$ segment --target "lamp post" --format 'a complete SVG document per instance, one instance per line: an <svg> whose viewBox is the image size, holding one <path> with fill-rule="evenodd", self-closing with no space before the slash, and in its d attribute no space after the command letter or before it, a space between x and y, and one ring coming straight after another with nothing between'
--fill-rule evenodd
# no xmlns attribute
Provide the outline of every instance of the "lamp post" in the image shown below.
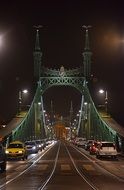
<svg viewBox="0 0 124 190"><path fill-rule="evenodd" d="M28 90L26 89L22 90L19 90L18 99L18 114L20 114L21 110L22 112L21 108L23 96L23 94L27 94L28 92Z"/></svg>
<svg viewBox="0 0 124 190"><path fill-rule="evenodd" d="M104 92L105 96L105 103L104 101L105 105L105 110L107 114L108 112L108 94L107 90L103 91L105 90L101 89L99 91L100 94L103 94Z"/></svg>

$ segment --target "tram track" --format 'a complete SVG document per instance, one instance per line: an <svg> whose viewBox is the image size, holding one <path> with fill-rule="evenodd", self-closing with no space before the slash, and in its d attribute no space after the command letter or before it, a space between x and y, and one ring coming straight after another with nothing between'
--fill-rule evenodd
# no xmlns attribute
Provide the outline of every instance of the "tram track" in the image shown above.
<svg viewBox="0 0 124 190"><path fill-rule="evenodd" d="M27 166L27 168L20 172L16 173L16 176L12 177L10 177L10 179L5 181L4 183L0 185L0 190L7 189L19 190L24 189L29 189L44 190L46 189L53 190L61 189L60 187L62 186L64 190L68 189L67 187L71 188L72 190L75 189L75 185L79 189L83 188L87 190L101 190L105 189L101 187L99 183L99 177L101 178L102 174L106 178L107 175L110 179L115 179L121 183L121 186L124 181L120 178L107 171L106 169L101 166L90 157L89 157L80 150L66 142L59 142L52 146L41 155L36 156L36 159L33 158L28 161L29 166ZM91 170L93 167L97 170L86 171L86 167L87 167L91 165ZM95 179L97 173L99 173L98 178L98 181L96 177ZM22 183L22 187L18 186ZM68 185L66 188L66 183L68 183ZM35 178L35 181L31 180Z"/></svg>
<svg viewBox="0 0 124 190"><path fill-rule="evenodd" d="M91 183L86 177L86 176L83 175L79 170L75 163L74 158L73 160L72 156L69 151L66 145L64 143L64 147L68 155L68 160L70 159L71 162L73 166L75 171L76 171L77 175L81 177L84 182L91 188L89 189L95 190L99 190L96 186ZM56 166L57 166L57 162L59 162L60 164L61 160L60 162L58 158L59 156L60 147L59 145L59 150L57 152L55 163L53 170L53 171L46 181L47 182L43 182L45 183L40 187L37 189L40 190L49 189L49 182L51 178L52 180L53 175L54 177Z"/></svg>
<svg viewBox="0 0 124 190"><path fill-rule="evenodd" d="M60 149L60 143L59 145L55 159L54 166L53 164L53 169L48 177L44 182L38 189L39 190L43 190L45 187L49 182L53 175L55 171L58 159L58 157Z"/></svg>
<svg viewBox="0 0 124 190"><path fill-rule="evenodd" d="M92 159L85 154L80 151L80 150L73 147L74 151L75 150L81 155L79 160L79 162L72 153L77 154L73 151L71 150L70 152L69 147L65 142L64 144L64 148L65 146L66 151L68 154L69 159L70 159L73 166L78 175L82 178L82 180L86 182L87 184L91 189L96 190L106 189L106 187L102 187L104 178L107 181L112 180L113 182L113 184L116 183L114 184L118 183L120 186L124 185L124 180L121 178L115 175L97 163ZM95 179L96 177L89 175L90 171L86 172L84 168L82 170L82 165L85 166L91 166L90 169L96 172L96 176L98 173L98 178L97 180ZM46 188L51 190L50 185L47 183L42 190ZM77 163L80 162L81 162L81 166ZM116 187L112 188L113 185L109 188L111 189L111 188L113 189ZM122 187L118 188L119 189L123 190L122 189ZM52 184L56 182L51 182ZM116 180L116 182L114 181L113 180ZM81 157L82 156L83 156L82 159ZM52 180L55 181L55 179ZM83 160L85 161L82 161ZM101 178L103 179L100 179ZM87 188L88 190L88 187Z"/></svg>
<svg viewBox="0 0 124 190"><path fill-rule="evenodd" d="M48 152L53 146L52 146L48 148L44 153L40 155L36 155L32 158L26 162L26 166L28 163L28 167L27 165L25 169L24 168L21 172L19 171L15 173L17 174L13 173L15 174L11 174L10 173L9 178L7 181L6 179L4 183L0 185L0 190L5 189L7 185L8 185L14 182L20 177L30 171L33 166ZM18 166L15 167L20 168Z"/></svg>
<svg viewBox="0 0 124 190"><path fill-rule="evenodd" d="M66 145L66 149L73 164L75 169L82 179L85 180L86 183L94 190L99 190L95 185L91 183L83 173L81 173L76 164L70 152L69 151L69 150Z"/></svg>
<svg viewBox="0 0 124 190"><path fill-rule="evenodd" d="M90 189L96 190L100 190L100 189L95 182L93 182L85 172L82 172L82 171L76 162L76 160L73 156L66 144L64 144L65 149L68 154L69 160L70 158L72 165L73 163L73 168L74 166L76 173L77 171L77 175L79 175L82 179L84 181L92 188ZM115 175L109 171L105 169L105 168L98 164L99 163L94 162L94 160L89 157L78 149L72 146L74 150L75 150L79 153L82 154L80 155L86 158L86 161L84 162L89 162L96 166L101 171L104 173L106 173L111 177L121 182L124 182L124 180L121 178ZM48 185L49 187L49 184L47 183L43 186L41 186L43 187L38 189L38 190L42 190L46 188L49 189ZM54 167L54 171L50 177L51 180L55 172L55 168ZM60 161L59 160L57 161L56 162L56 163ZM50 181L49 179L48 183ZM57 156L58 158L58 155Z"/></svg>
<svg viewBox="0 0 124 190"><path fill-rule="evenodd" d="M61 144L59 141L58 146L55 157L55 159L52 159L52 165L51 169L47 174L39 183L38 187L34 189L40 190L44 190L43 189L47 188L47 186L49 186L50 181L55 180L53 179L56 175L56 171L58 162L60 165L62 158L61 160L61 155L59 159L59 155L61 154L60 152L60 148ZM31 161L34 159L32 159L28 162L31 162L33 163L31 163L31 165L19 173L14 177L13 177L5 182L5 183L0 186L0 190L1 190L8 188L9 190L10 185L11 187L11 184L15 183L16 185L16 181L20 178L25 174L28 175L29 172L32 172L32 170L31 170L34 165L37 164L44 155L44 154L48 154L46 153L51 149L48 149L43 155L39 156L38 157L35 161ZM90 185L90 189L97 190L98 190L98 189L94 187L91 183L87 181L83 175L81 174L80 173L76 167L72 158L66 146L64 144L64 151L63 151L66 155L66 161L67 159L69 164L71 162L74 168L72 169L75 170L77 174L74 175L79 175L81 176L83 181L85 181L85 184L86 182L89 187ZM24 181L23 183L25 184ZM10 190L11 189L13 188L10 188ZM89 188L87 189L89 190Z"/></svg>
<svg viewBox="0 0 124 190"><path fill-rule="evenodd" d="M93 156L88 155L88 156L83 152L77 148L76 149L73 145L72 147L76 150L82 155L85 157L91 162L95 165L100 169L106 172L113 177L119 181L124 182L124 178L120 177L121 176L116 175L105 167L102 163L103 162L98 161L98 159L91 157Z"/></svg>

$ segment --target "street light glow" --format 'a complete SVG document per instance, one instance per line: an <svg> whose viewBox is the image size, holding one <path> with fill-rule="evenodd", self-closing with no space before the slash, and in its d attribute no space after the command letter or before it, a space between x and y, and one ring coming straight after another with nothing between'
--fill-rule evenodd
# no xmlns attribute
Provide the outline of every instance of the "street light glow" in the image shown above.
<svg viewBox="0 0 124 190"><path fill-rule="evenodd" d="M28 94L28 90L26 89L25 88L22 92L26 94L27 92Z"/></svg>
<svg viewBox="0 0 124 190"><path fill-rule="evenodd" d="M104 101L105 105L106 113L108 112L108 94L107 90L103 91L105 90L101 89L99 91L100 94L103 94L104 92L105 96L105 103Z"/></svg>
<svg viewBox="0 0 124 190"><path fill-rule="evenodd" d="M105 92L103 91L105 90L101 89L100 88L99 93L103 94Z"/></svg>

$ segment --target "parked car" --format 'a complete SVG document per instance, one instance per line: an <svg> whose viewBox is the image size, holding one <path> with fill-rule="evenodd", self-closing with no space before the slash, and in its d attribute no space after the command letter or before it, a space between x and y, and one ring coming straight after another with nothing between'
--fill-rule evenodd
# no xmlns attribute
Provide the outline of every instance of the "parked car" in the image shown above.
<svg viewBox="0 0 124 190"><path fill-rule="evenodd" d="M27 151L27 154L38 153L38 149L39 150L37 145L35 141L27 141L24 143Z"/></svg>
<svg viewBox="0 0 124 190"><path fill-rule="evenodd" d="M42 151L45 147L45 142L42 140L35 140L35 141L37 145L38 150Z"/></svg>
<svg viewBox="0 0 124 190"><path fill-rule="evenodd" d="M41 141L43 149L46 147L46 142L43 138Z"/></svg>
<svg viewBox="0 0 124 190"><path fill-rule="evenodd" d="M45 142L46 146L50 145L52 142L53 141L49 139L45 139Z"/></svg>
<svg viewBox="0 0 124 190"><path fill-rule="evenodd" d="M77 137L75 141L75 145L77 145L79 147L83 147L84 148L86 142L86 138L81 137Z"/></svg>
<svg viewBox="0 0 124 190"><path fill-rule="evenodd" d="M98 158L103 157L107 157L110 156L108 157L116 158L117 156L117 151L114 143L112 142L100 142L97 147L96 153L96 157Z"/></svg>
<svg viewBox="0 0 124 190"><path fill-rule="evenodd" d="M0 142L0 168L1 172L5 171L6 169L6 156L4 148L2 144Z"/></svg>
<svg viewBox="0 0 124 190"><path fill-rule="evenodd" d="M27 152L25 148L24 143L23 143L19 141L14 141L10 143L6 149L5 153L6 153L7 158L15 158L24 159L22 160L27 159Z"/></svg>
<svg viewBox="0 0 124 190"><path fill-rule="evenodd" d="M95 140L87 140L87 142L85 144L85 150L89 151L90 147L94 141Z"/></svg>

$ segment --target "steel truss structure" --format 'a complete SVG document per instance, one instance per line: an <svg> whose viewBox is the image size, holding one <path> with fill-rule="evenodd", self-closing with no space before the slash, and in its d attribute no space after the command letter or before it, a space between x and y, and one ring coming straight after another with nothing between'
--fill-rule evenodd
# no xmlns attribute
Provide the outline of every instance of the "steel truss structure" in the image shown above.
<svg viewBox="0 0 124 190"><path fill-rule="evenodd" d="M84 63L83 67L68 70L61 66L58 70L54 69L49 69L41 66L41 60L42 54L39 45L39 34L37 29L36 40L34 55L34 67L35 65L34 74L37 79L38 83L36 92L30 108L26 116L22 122L14 129L10 135L12 140L23 140L21 141L36 139L41 138L45 138L47 134L46 133L47 131L44 116L43 95L46 90L54 86L68 86L73 87L79 91L82 95L81 108L77 130L77 135L89 139L112 141L118 144L123 137L105 123L98 112L90 95L89 89L87 84L88 78L90 74L90 63L91 53L89 48L88 29L86 27L86 42L85 49L83 53L84 59Z"/></svg>

